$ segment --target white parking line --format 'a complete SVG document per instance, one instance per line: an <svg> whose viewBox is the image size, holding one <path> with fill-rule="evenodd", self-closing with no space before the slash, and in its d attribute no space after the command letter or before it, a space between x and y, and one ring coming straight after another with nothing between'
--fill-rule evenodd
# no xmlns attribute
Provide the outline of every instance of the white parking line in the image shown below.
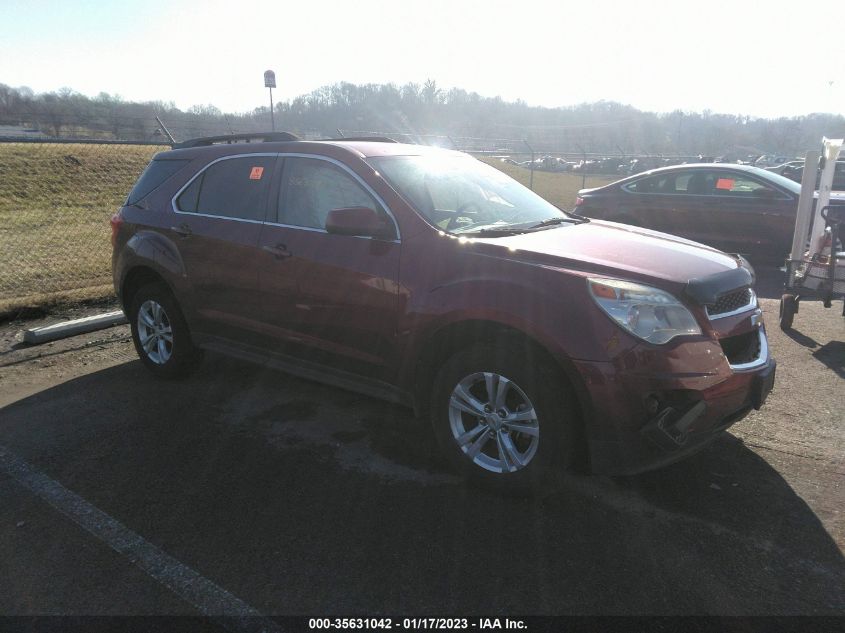
<svg viewBox="0 0 845 633"><path fill-rule="evenodd" d="M220 625L235 633L273 633L282 630L279 626L256 610L189 567L175 559L56 481L32 467L0 444L0 468L26 488L135 565L195 608L203 615L217 619Z"/></svg>

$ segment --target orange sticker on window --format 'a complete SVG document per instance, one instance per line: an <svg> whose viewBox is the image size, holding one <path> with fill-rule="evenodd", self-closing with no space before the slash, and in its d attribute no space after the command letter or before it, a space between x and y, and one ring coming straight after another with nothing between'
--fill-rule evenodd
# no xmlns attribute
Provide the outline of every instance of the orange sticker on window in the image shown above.
<svg viewBox="0 0 845 633"><path fill-rule="evenodd" d="M252 180L260 180L263 174L264 168L256 166L257 167L252 167L249 178Z"/></svg>
<svg viewBox="0 0 845 633"><path fill-rule="evenodd" d="M726 190L730 190L733 188L735 181L734 179L726 178L720 178L717 180L716 187L717 189Z"/></svg>

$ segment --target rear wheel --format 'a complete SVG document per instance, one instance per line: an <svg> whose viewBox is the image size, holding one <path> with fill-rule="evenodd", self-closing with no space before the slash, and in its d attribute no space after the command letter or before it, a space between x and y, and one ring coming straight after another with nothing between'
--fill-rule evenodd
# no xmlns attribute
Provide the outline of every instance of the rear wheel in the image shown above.
<svg viewBox="0 0 845 633"><path fill-rule="evenodd" d="M475 483L501 490L529 492L542 490L553 481L555 473L570 464L575 451L574 432L576 418L565 385L554 384L555 369L543 359L533 358L519 347L481 344L459 351L446 362L435 380L430 411L434 432L442 452L454 468Z"/></svg>
<svg viewBox="0 0 845 633"><path fill-rule="evenodd" d="M136 350L141 360L152 373L161 378L174 378L186 375L195 367L200 357L200 351L193 345L188 328L178 304L166 286L160 282L142 286L135 294L130 304L128 317Z"/></svg>

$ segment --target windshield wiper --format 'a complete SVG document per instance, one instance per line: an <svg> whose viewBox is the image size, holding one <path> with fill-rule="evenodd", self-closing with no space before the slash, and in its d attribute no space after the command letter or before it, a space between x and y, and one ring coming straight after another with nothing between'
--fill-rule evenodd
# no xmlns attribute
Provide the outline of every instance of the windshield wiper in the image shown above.
<svg viewBox="0 0 845 633"><path fill-rule="evenodd" d="M473 231L463 231L454 234L464 236L476 236L489 237L493 236L497 237L520 234L528 231L529 229L525 228L505 227L493 227L489 228L483 228Z"/></svg>
<svg viewBox="0 0 845 633"><path fill-rule="evenodd" d="M558 225L564 223L571 223L575 224L589 221L587 218L563 216L557 216L542 221L529 227L531 229L535 229L550 226Z"/></svg>

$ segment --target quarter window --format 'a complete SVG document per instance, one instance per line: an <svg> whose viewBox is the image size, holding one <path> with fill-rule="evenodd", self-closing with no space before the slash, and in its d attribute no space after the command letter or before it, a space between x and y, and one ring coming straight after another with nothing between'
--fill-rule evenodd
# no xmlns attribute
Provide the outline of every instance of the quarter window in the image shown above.
<svg viewBox="0 0 845 633"><path fill-rule="evenodd" d="M190 212L196 212L200 188L201 186L204 174L201 174L199 177L195 178L189 186L181 193L177 199L177 209L181 211Z"/></svg>
<svg viewBox="0 0 845 633"><path fill-rule="evenodd" d="M278 222L295 226L324 229L327 215L332 209L348 207L366 207L386 216L380 206L366 191L361 185L345 172L329 162L317 159L293 157L285 159L284 182L277 212Z"/></svg>
<svg viewBox="0 0 845 633"><path fill-rule="evenodd" d="M188 187L178 198L177 206L180 210L230 218L263 221L265 216L268 188L272 175L275 158L268 156L246 156L222 160L213 164Z"/></svg>

